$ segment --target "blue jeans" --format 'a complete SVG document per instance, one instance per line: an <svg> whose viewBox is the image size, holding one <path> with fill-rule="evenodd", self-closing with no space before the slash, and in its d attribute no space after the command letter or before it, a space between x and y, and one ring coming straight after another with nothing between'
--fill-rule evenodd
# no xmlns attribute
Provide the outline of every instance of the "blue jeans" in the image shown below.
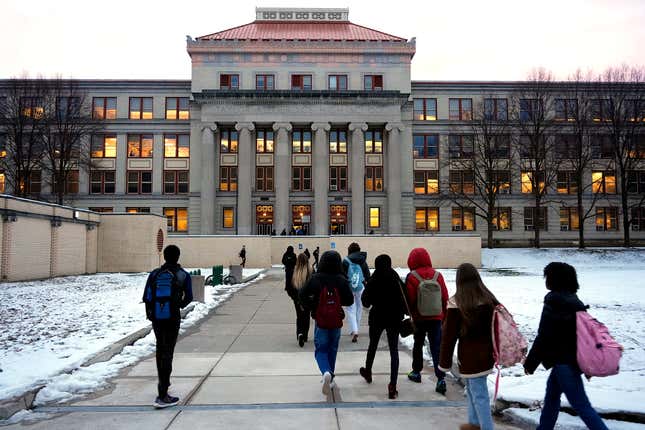
<svg viewBox="0 0 645 430"><path fill-rule="evenodd" d="M464 378L466 385L466 391L468 402L468 423L474 425L479 426L481 430L491 430L494 428L492 419L490 401L487 384L487 376L472 378Z"/></svg>
<svg viewBox="0 0 645 430"><path fill-rule="evenodd" d="M560 409L561 394L564 393L572 407L578 414L587 427L592 430L607 430L606 426L598 414L592 407L586 395L584 388L580 371L572 365L562 364L557 364L553 366L550 376L547 381L545 397L539 424L536 430L541 430L554 429Z"/></svg>
<svg viewBox="0 0 645 430"><path fill-rule="evenodd" d="M336 358L341 334L341 329L323 329L315 325L314 332L315 358L321 373L330 372L333 376L335 369Z"/></svg>

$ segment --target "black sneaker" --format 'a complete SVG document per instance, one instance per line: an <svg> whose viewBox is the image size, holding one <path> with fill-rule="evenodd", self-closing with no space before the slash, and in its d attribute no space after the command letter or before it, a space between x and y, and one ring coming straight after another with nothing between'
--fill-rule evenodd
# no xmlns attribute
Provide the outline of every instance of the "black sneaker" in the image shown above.
<svg viewBox="0 0 645 430"><path fill-rule="evenodd" d="M444 395L446 394L447 388L446 383L444 379L440 379L442 380L438 380L436 386L435 390L436 392L441 394Z"/></svg>
<svg viewBox="0 0 645 430"><path fill-rule="evenodd" d="M367 383L372 383L372 374L371 370L361 367L359 370L360 375L365 379Z"/></svg>
<svg viewBox="0 0 645 430"><path fill-rule="evenodd" d="M179 398L168 395L162 398L158 397L157 397L152 405L157 409L161 409L177 405L179 401Z"/></svg>
<svg viewBox="0 0 645 430"><path fill-rule="evenodd" d="M412 381L417 383L421 383L421 374L418 372L412 371L408 373L408 379Z"/></svg>
<svg viewBox="0 0 645 430"><path fill-rule="evenodd" d="M302 334L298 334L297 339L298 337L298 343L301 348L304 347L305 341L304 335Z"/></svg>

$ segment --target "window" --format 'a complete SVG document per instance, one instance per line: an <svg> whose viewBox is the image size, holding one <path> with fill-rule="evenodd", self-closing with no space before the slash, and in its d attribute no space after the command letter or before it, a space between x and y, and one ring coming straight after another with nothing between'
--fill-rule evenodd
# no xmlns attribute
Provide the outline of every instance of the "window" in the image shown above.
<svg viewBox="0 0 645 430"><path fill-rule="evenodd" d="M117 140L116 135L93 135L91 142L91 158L116 158Z"/></svg>
<svg viewBox="0 0 645 430"><path fill-rule="evenodd" d="M592 158L597 159L610 158L614 158L613 144L610 136L597 135L593 135L589 137L591 141Z"/></svg>
<svg viewBox="0 0 645 430"><path fill-rule="evenodd" d="M635 231L645 231L645 207L636 207L631 209L631 229Z"/></svg>
<svg viewBox="0 0 645 430"><path fill-rule="evenodd" d="M143 214L150 213L150 208L148 207L126 207L126 213L133 214Z"/></svg>
<svg viewBox="0 0 645 430"><path fill-rule="evenodd" d="M90 194L115 194L115 171L92 171L90 174Z"/></svg>
<svg viewBox="0 0 645 430"><path fill-rule="evenodd" d="M274 153L274 132L267 130L258 130L256 133L256 153Z"/></svg>
<svg viewBox="0 0 645 430"><path fill-rule="evenodd" d="M520 99L520 114L519 121L532 121L539 118L540 110L540 104L538 99Z"/></svg>
<svg viewBox="0 0 645 430"><path fill-rule="evenodd" d="M220 90L235 90L239 89L239 74L220 74Z"/></svg>
<svg viewBox="0 0 645 430"><path fill-rule="evenodd" d="M627 145L628 151L628 157L632 159L645 159L645 135L635 135L628 138Z"/></svg>
<svg viewBox="0 0 645 430"><path fill-rule="evenodd" d="M520 153L520 157L524 159L539 159L541 160L547 157L546 152L546 136L537 136L521 135L519 138Z"/></svg>
<svg viewBox="0 0 645 430"><path fill-rule="evenodd" d="M431 170L427 171L414 171L414 190L415 194L437 194L439 191L439 182L438 178L439 172L438 170Z"/></svg>
<svg viewBox="0 0 645 430"><path fill-rule="evenodd" d="M21 179L19 186L21 192L32 195L38 195L41 193L42 175L40 170L34 170L30 172L29 177L26 183Z"/></svg>
<svg viewBox="0 0 645 430"><path fill-rule="evenodd" d="M611 100L603 99L595 99L591 101L592 118L594 122L608 121L611 117L613 112Z"/></svg>
<svg viewBox="0 0 645 430"><path fill-rule="evenodd" d="M577 194L577 184L575 178L575 171L557 171L557 192L560 194Z"/></svg>
<svg viewBox="0 0 645 430"><path fill-rule="evenodd" d="M347 191L347 166L331 166L329 180L330 180L329 187L330 191Z"/></svg>
<svg viewBox="0 0 645 430"><path fill-rule="evenodd" d="M222 130L220 133L220 149L221 153L238 153L238 132L234 130Z"/></svg>
<svg viewBox="0 0 645 430"><path fill-rule="evenodd" d="M177 120L186 120L190 119L189 102L189 97L166 97L166 119Z"/></svg>
<svg viewBox="0 0 645 430"><path fill-rule="evenodd" d="M145 119L153 119L153 97L130 97L129 108L129 118L134 120Z"/></svg>
<svg viewBox="0 0 645 430"><path fill-rule="evenodd" d="M188 158L190 155L190 136L187 134L164 134L164 158Z"/></svg>
<svg viewBox="0 0 645 430"><path fill-rule="evenodd" d="M224 207L223 210L223 223L222 221L223 228L234 228L234 208L232 207Z"/></svg>
<svg viewBox="0 0 645 430"><path fill-rule="evenodd" d="M438 158L438 147L439 135L417 135L415 134L413 138L413 154L414 158Z"/></svg>
<svg viewBox="0 0 645 430"><path fill-rule="evenodd" d="M43 118L44 114L44 100L40 97L20 97L20 110L23 117L38 119Z"/></svg>
<svg viewBox="0 0 645 430"><path fill-rule="evenodd" d="M71 118L78 118L81 113L80 97L72 96L62 96L56 98L56 111L58 119L62 121Z"/></svg>
<svg viewBox="0 0 645 430"><path fill-rule="evenodd" d="M329 153L347 153L347 132L343 130L331 130L329 136Z"/></svg>
<svg viewBox="0 0 645 430"><path fill-rule="evenodd" d="M489 121L506 121L508 118L508 103L507 99L503 98L484 98L484 118Z"/></svg>
<svg viewBox="0 0 645 430"><path fill-rule="evenodd" d="M275 89L274 82L274 75L270 74L260 74L256 76L256 90L271 90Z"/></svg>
<svg viewBox="0 0 645 430"><path fill-rule="evenodd" d="M334 91L344 91L348 89L348 84L347 75L328 75L328 89Z"/></svg>
<svg viewBox="0 0 645 430"><path fill-rule="evenodd" d="M128 158L151 158L153 151L153 135L149 134L128 134Z"/></svg>
<svg viewBox="0 0 645 430"><path fill-rule="evenodd" d="M511 231L511 207L496 207L494 213L492 222L493 224L493 229L497 231Z"/></svg>
<svg viewBox="0 0 645 430"><path fill-rule="evenodd" d="M449 135L449 150L450 158L455 159L469 159L473 157L474 148L473 137L472 135Z"/></svg>
<svg viewBox="0 0 645 430"><path fill-rule="evenodd" d="M274 168L271 166L263 166L261 167L256 167L256 191L265 192L269 192L273 191L274 175Z"/></svg>
<svg viewBox="0 0 645 430"><path fill-rule="evenodd" d="M113 208L111 207L88 207L88 210L99 213L113 213Z"/></svg>
<svg viewBox="0 0 645 430"><path fill-rule="evenodd" d="M618 231L617 214L617 208L613 207L596 207L596 231Z"/></svg>
<svg viewBox="0 0 645 430"><path fill-rule="evenodd" d="M560 159L578 159L579 148L578 141L576 135L564 134L560 134L555 136L555 156Z"/></svg>
<svg viewBox="0 0 645 430"><path fill-rule="evenodd" d="M7 138L6 134L4 134L0 133L0 158L2 158L6 157L7 153L7 148L6 146Z"/></svg>
<svg viewBox="0 0 645 430"><path fill-rule="evenodd" d="M257 205L256 208L256 234L261 235L261 234L268 235L272 234L273 226L273 205Z"/></svg>
<svg viewBox="0 0 645 430"><path fill-rule="evenodd" d="M312 149L312 132L305 130L294 130L292 133L292 153L311 153Z"/></svg>
<svg viewBox="0 0 645 430"><path fill-rule="evenodd" d="M502 194L510 194L511 192L510 171L506 170L500 170L498 171L491 171L492 175L491 179L492 181L492 185L498 187L497 193Z"/></svg>
<svg viewBox="0 0 645 430"><path fill-rule="evenodd" d="M537 216L537 212L535 207L524 207L524 222L525 230L532 231L538 228L541 230L547 230L547 216L546 207L540 207L539 216Z"/></svg>
<svg viewBox="0 0 645 430"><path fill-rule="evenodd" d="M219 191L237 191L237 169L236 165L231 167L221 167L220 174L220 184Z"/></svg>
<svg viewBox="0 0 645 430"><path fill-rule="evenodd" d="M78 194L79 190L79 170L70 170L67 175L65 186L64 191L63 189L63 194ZM61 189L63 185L58 183L59 182L54 181L54 193L58 193Z"/></svg>
<svg viewBox="0 0 645 430"><path fill-rule="evenodd" d="M383 89L383 75L364 75L364 90L369 91L377 91Z"/></svg>
<svg viewBox="0 0 645 430"><path fill-rule="evenodd" d="M383 153L383 147L382 132L377 130L369 130L365 132L365 153Z"/></svg>
<svg viewBox="0 0 645 430"><path fill-rule="evenodd" d="M579 230L579 224L578 211L576 207L560 207L560 231L575 231Z"/></svg>
<svg viewBox="0 0 645 430"><path fill-rule="evenodd" d="M414 120L423 121L437 121L437 100L433 98L429 99L423 98L425 99L414 99Z"/></svg>
<svg viewBox="0 0 645 430"><path fill-rule="evenodd" d="M471 207L452 207L452 231L475 231L475 209Z"/></svg>
<svg viewBox="0 0 645 430"><path fill-rule="evenodd" d="M468 121L472 120L472 99L468 98L460 98L456 99L449 99L449 120L461 120Z"/></svg>
<svg viewBox="0 0 645 430"><path fill-rule="evenodd" d="M555 121L575 121L577 115L577 111L578 103L576 99L555 99Z"/></svg>
<svg viewBox="0 0 645 430"><path fill-rule="evenodd" d="M491 147L490 145L491 153L491 157L501 159L505 158L506 159L510 158L510 135L494 135L491 139Z"/></svg>
<svg viewBox="0 0 645 430"><path fill-rule="evenodd" d="M291 90L312 90L312 75L291 75Z"/></svg>
<svg viewBox="0 0 645 430"><path fill-rule="evenodd" d="M292 170L293 175L292 178L292 191L311 191L311 167L293 167Z"/></svg>
<svg viewBox="0 0 645 430"><path fill-rule="evenodd" d="M127 194L150 194L152 191L152 171L127 171Z"/></svg>
<svg viewBox="0 0 645 430"><path fill-rule="evenodd" d="M369 210L369 228L380 228L380 208L378 207L370 207Z"/></svg>
<svg viewBox="0 0 645 430"><path fill-rule="evenodd" d="M634 170L627 172L627 192L630 193L645 194L645 170L638 171Z"/></svg>
<svg viewBox="0 0 645 430"><path fill-rule="evenodd" d="M164 171L164 194L185 194L189 192L189 171Z"/></svg>
<svg viewBox="0 0 645 430"><path fill-rule="evenodd" d="M474 194L474 174L472 170L451 170L449 175L449 184L451 192L459 194Z"/></svg>
<svg viewBox="0 0 645 430"><path fill-rule="evenodd" d="M645 121L644 114L645 116L645 101L636 99L628 100L625 101L628 120L633 122L634 121Z"/></svg>
<svg viewBox="0 0 645 430"><path fill-rule="evenodd" d="M2 171L0 171L0 193L5 193L6 191L6 180L5 173Z"/></svg>
<svg viewBox="0 0 645 430"><path fill-rule="evenodd" d="M416 230L421 231L432 231L434 232L439 231L439 208L435 207L422 207L415 209L415 226Z"/></svg>
<svg viewBox="0 0 645 430"><path fill-rule="evenodd" d="M188 232L188 212L187 208L164 208L164 214L167 219L167 227L169 232Z"/></svg>
<svg viewBox="0 0 645 430"><path fill-rule="evenodd" d="M117 97L93 97L93 107L92 111L93 119L106 120L112 119L116 119Z"/></svg>
<svg viewBox="0 0 645 430"><path fill-rule="evenodd" d="M616 192L616 182L615 173L612 171L592 171L592 190L594 193L615 194Z"/></svg>
<svg viewBox="0 0 645 430"><path fill-rule="evenodd" d="M536 177L535 172L531 171L525 171L521 173L521 192L526 194L534 192L534 186L539 187L539 192L544 194L545 190L545 172L543 171L538 172Z"/></svg>
<svg viewBox="0 0 645 430"><path fill-rule="evenodd" d="M378 192L383 191L383 170L382 166L367 166L365 169L365 191L376 191Z"/></svg>

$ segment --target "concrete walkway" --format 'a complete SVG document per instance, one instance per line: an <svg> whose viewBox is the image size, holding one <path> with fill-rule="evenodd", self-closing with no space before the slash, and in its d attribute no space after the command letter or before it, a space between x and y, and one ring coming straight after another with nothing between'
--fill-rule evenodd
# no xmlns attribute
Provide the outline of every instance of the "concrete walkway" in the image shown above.
<svg viewBox="0 0 645 430"><path fill-rule="evenodd" d="M296 343L295 314L292 303L283 289L283 275L280 269L272 269L263 280L254 283L237 293L200 324L184 334L177 344L170 392L182 399L181 406L158 411L150 406L156 395L156 370L153 356L124 371L111 384L111 388L70 404L39 409L54 414L51 419L30 426L14 425L6 428L60 429L169 429L173 430L211 428L240 429L343 429L440 429L457 428L467 415L462 389L449 381L447 397L434 392L434 379L431 369L425 369L422 384L411 383L405 375L411 364L411 356L404 347L400 351L399 399L388 400L389 359L384 334L373 368L373 384L367 384L358 374L358 368L364 364L367 342L367 315L364 315L359 342L354 345L344 329L337 361L337 387L328 398L321 393L321 378L313 356L313 321L309 335L310 341L301 349ZM514 428L498 422L498 429Z"/></svg>

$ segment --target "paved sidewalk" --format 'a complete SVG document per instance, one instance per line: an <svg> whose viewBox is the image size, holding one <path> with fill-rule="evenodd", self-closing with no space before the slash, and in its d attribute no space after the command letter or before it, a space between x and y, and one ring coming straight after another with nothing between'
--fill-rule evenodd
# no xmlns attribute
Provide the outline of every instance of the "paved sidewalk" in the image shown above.
<svg viewBox="0 0 645 430"><path fill-rule="evenodd" d="M149 406L156 396L156 370L153 356L124 371L112 381L110 388L68 405L44 408L48 412L55 413L51 419L29 426L17 425L6 428L61 429L118 429L122 430L223 428L230 429L343 429L441 429L456 428L465 421L466 411L462 388L449 382L447 397L434 393L434 376L431 370L425 368L421 385L410 382L405 375L411 364L411 355L402 346L400 353L399 399L387 400L387 384L389 377L389 358L384 335L374 365L374 382L367 385L358 374L358 368L364 364L367 341L367 314L364 315L359 342L353 345L344 330L337 361L337 387L328 398L321 393L321 378L313 356L313 321L309 336L310 340L302 350L296 343L294 306L284 291L282 270L272 268L263 280L254 283L237 293L199 325L186 332L180 339L176 348L171 393L183 399L180 406L158 411ZM497 429L509 429L514 427L499 423Z"/></svg>

